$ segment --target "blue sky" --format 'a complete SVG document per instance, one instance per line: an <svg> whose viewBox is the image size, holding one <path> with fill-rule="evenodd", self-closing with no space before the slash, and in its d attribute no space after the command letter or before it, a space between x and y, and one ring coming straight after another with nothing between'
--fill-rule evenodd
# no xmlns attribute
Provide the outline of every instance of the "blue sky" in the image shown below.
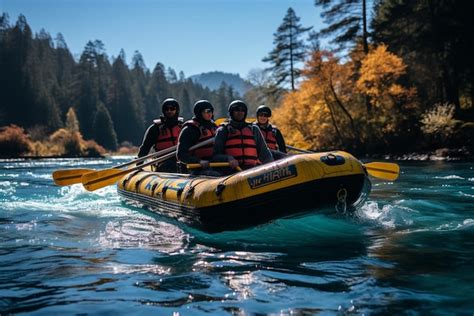
<svg viewBox="0 0 474 316"><path fill-rule="evenodd" d="M244 78L252 68L263 68L269 65L260 61L273 47L273 34L282 21L290 5L300 18L302 26L312 26L316 29L321 29L320 9L314 6L314 0L78 0L0 0L0 11L9 13L10 23L14 23L20 13L24 14L34 33L43 28L55 37L58 32L62 33L70 50L77 58L80 54L88 40L101 39L109 56L117 56L122 47L129 63L135 50L141 51L148 68L152 69L158 61L178 72L182 70L186 76L216 70L239 74Z"/></svg>

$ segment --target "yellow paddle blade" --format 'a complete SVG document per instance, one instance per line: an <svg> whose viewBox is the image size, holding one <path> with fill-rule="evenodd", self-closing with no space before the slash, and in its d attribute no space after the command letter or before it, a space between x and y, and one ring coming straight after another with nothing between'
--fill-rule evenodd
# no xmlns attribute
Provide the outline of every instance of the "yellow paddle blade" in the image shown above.
<svg viewBox="0 0 474 316"><path fill-rule="evenodd" d="M85 174L91 172L95 172L95 170L93 169L66 169L62 170L57 170L53 172L52 176L54 181L56 185L61 186L65 186L74 184L81 183L81 177Z"/></svg>
<svg viewBox="0 0 474 316"><path fill-rule="evenodd" d="M124 175L130 172L129 170L111 169L106 169L104 170L95 171L93 172L84 174L81 179L83 186L89 191L93 191L106 186L114 184L117 181Z"/></svg>
<svg viewBox="0 0 474 316"><path fill-rule="evenodd" d="M372 162L370 163L364 164L367 170L368 174L374 177L382 179L387 180L393 181L397 179L399 175L400 168L397 164L393 163L376 162Z"/></svg>
<svg viewBox="0 0 474 316"><path fill-rule="evenodd" d="M216 125L219 125L223 123L228 119L224 117L223 118L219 118L214 121Z"/></svg>
<svg viewBox="0 0 474 316"><path fill-rule="evenodd" d="M214 121L216 125L219 125L223 123L227 120L229 119L226 117L221 117L223 118L219 118ZM246 120L244 120L248 123L251 123L256 121L256 118L246 118Z"/></svg>

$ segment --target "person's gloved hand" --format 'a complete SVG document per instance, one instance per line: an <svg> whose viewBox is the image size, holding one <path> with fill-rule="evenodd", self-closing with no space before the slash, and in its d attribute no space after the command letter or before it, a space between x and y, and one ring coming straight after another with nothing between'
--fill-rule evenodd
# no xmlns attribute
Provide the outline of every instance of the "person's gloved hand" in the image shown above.
<svg viewBox="0 0 474 316"><path fill-rule="evenodd" d="M209 167L209 161L205 160L200 160L200 162L199 162L201 166L202 169L208 169Z"/></svg>
<svg viewBox="0 0 474 316"><path fill-rule="evenodd" d="M237 160L235 159L231 159L233 160L229 160L229 165L231 169L233 169L239 166L239 164Z"/></svg>

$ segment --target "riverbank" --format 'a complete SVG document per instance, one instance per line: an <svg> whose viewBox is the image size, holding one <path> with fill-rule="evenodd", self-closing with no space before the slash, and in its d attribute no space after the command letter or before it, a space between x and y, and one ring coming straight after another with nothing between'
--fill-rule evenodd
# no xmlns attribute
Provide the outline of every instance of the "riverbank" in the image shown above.
<svg viewBox="0 0 474 316"><path fill-rule="evenodd" d="M373 155L366 158L375 159L379 159L401 161L474 161L474 153L470 151L465 147L460 148L440 148L432 151L404 153L379 155Z"/></svg>

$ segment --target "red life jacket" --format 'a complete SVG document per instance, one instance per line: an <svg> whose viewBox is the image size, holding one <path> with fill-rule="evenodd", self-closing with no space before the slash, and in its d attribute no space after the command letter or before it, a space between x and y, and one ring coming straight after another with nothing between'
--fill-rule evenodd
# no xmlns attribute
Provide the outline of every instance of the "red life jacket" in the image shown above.
<svg viewBox="0 0 474 316"><path fill-rule="evenodd" d="M197 120L190 119L184 123L183 128L186 126L194 126L198 128L200 132L200 136L198 140L198 143L205 141L214 137L216 133L217 126L213 123L211 127L201 125ZM206 145L191 151L191 155L195 156L202 160L209 160L213 155L213 143Z"/></svg>
<svg viewBox="0 0 474 316"><path fill-rule="evenodd" d="M255 140L253 131L251 125L247 125L241 129L236 129L227 124L227 139L225 143L224 150L225 154L232 156L239 162L239 166L245 169L258 165L258 160L257 145Z"/></svg>
<svg viewBox="0 0 474 316"><path fill-rule="evenodd" d="M274 150L278 150L278 147L276 137L276 128L269 124L265 127L264 127L257 124L260 129L269 149Z"/></svg>
<svg viewBox="0 0 474 316"><path fill-rule="evenodd" d="M165 149L177 145L178 137L180 132L182 128L182 118L178 118L178 124L170 128L165 125L159 118L153 122L159 126L159 135L154 147L156 151L164 150Z"/></svg>

